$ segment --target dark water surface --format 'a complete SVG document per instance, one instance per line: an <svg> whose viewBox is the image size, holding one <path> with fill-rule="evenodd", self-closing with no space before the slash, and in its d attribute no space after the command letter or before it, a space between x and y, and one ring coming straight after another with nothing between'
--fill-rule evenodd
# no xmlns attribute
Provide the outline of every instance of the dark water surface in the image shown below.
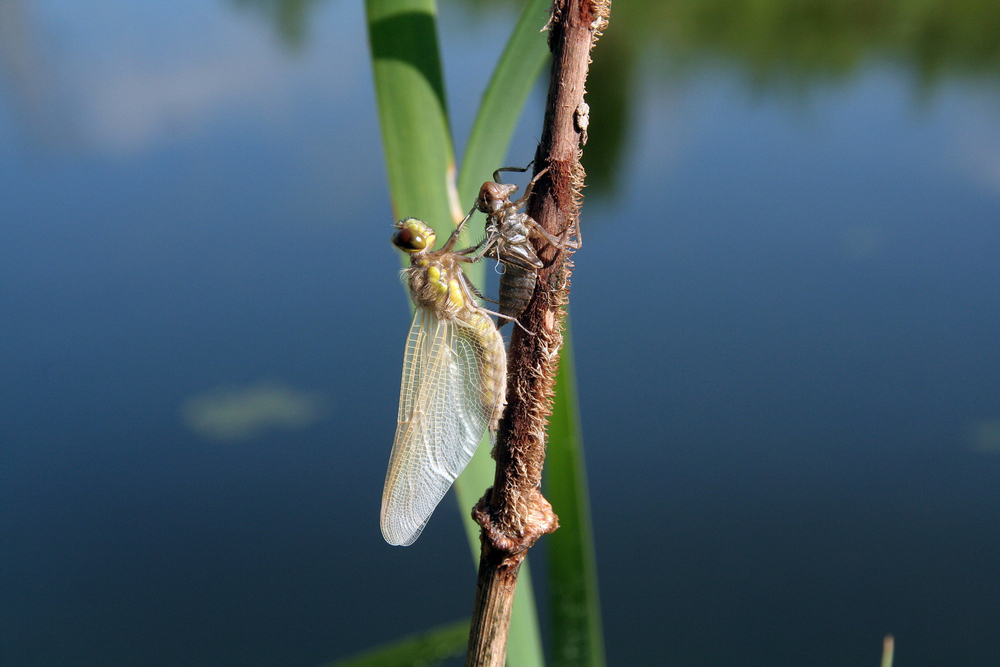
<svg viewBox="0 0 1000 667"><path fill-rule="evenodd" d="M314 5L297 43L252 4L8 2L0 8L0 665L312 665L470 614L475 573L452 501L446 501L414 547L389 548L376 527L379 495L392 437L407 309L387 235L391 224L361 10L348 2ZM1000 85L991 73L945 71L929 83L906 59L873 57L839 75L764 86L728 55L679 72L652 46L619 81L626 99L611 178L596 182L584 209L585 246L575 257L573 319L609 665L876 665L884 634L897 636L897 665L1000 665ZM462 138L514 12L446 5L441 35L457 133ZM531 156L541 104L535 96L510 154L514 164Z"/></svg>

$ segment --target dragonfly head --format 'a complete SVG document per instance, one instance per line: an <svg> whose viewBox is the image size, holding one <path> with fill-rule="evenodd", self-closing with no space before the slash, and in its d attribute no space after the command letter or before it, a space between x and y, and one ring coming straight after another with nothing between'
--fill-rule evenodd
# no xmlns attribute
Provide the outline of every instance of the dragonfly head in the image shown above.
<svg viewBox="0 0 1000 667"><path fill-rule="evenodd" d="M408 218L396 222L395 231L392 236L392 244L406 253L413 254L430 250L435 245L436 235L434 231L427 223L415 218Z"/></svg>
<svg viewBox="0 0 1000 667"><path fill-rule="evenodd" d="M504 184L491 181L487 181L482 185L477 202L477 208L482 212L488 215L497 212L510 202L510 197L517 189L517 185L511 184Z"/></svg>

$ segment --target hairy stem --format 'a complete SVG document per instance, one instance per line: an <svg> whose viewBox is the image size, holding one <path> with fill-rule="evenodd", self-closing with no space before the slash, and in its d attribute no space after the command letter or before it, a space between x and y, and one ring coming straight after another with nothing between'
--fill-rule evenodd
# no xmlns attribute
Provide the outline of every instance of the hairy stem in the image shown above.
<svg viewBox="0 0 1000 667"><path fill-rule="evenodd" d="M497 463L494 483L472 511L481 528L482 549L466 666L504 666L510 613L520 564L537 538L558 528L557 518L540 491L545 452L545 436L562 342L563 307L567 301L572 267L566 252L542 241L535 247L546 266L540 271L534 294L520 320L531 335L516 327L512 333L508 361L507 409L500 424L493 456ZM585 171L580 164L581 146L585 143L589 109L583 101L591 49L608 21L610 0L555 0L549 25L549 43L553 59L543 131L535 160L535 173L548 168L536 184L526 212L556 238L577 225Z"/></svg>

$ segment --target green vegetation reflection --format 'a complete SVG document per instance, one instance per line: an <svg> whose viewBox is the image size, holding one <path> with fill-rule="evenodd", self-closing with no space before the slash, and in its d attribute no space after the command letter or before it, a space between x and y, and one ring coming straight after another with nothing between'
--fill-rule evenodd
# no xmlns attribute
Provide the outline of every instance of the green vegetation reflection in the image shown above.
<svg viewBox="0 0 1000 667"><path fill-rule="evenodd" d="M1000 17L995 0L635 0L615 4L615 18L596 52L587 91L591 112L590 138L584 157L590 193L612 190L627 138L635 76L641 63L682 78L701 72L705 67L733 69L757 88L782 87L803 88L813 84L847 79L871 64L887 63L911 72L924 93L950 77L996 78L1000 72ZM271 18L281 39L294 46L306 33L310 14L321 0L231 0L238 6L251 8ZM488 21L487 8L524 5L513 0L465 0L475 11L470 16Z"/></svg>

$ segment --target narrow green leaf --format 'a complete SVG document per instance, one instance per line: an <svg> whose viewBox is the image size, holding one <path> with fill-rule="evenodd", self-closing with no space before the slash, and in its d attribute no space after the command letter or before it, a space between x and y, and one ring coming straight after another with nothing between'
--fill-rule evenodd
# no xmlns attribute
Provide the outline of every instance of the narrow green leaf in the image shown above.
<svg viewBox="0 0 1000 667"><path fill-rule="evenodd" d="M892 667L894 651L894 639L892 635L886 635L883 644L883 653L881 663L881 667Z"/></svg>
<svg viewBox="0 0 1000 667"><path fill-rule="evenodd" d="M452 208L455 162L447 114L447 107L436 33L436 7L433 0L367 0L366 6L376 94L384 147L394 218L406 216L417 217L430 223L442 239L452 231L456 222Z"/></svg>
<svg viewBox="0 0 1000 667"><path fill-rule="evenodd" d="M453 656L461 655L467 647L469 631L469 621L463 621L433 629L427 632L403 638L336 662L330 663L323 667L423 667L439 663Z"/></svg>
<svg viewBox="0 0 1000 667"><path fill-rule="evenodd" d="M525 557L518 575L518 581L512 609L508 638L507 655L507 665L514 667L543 667L544 657L537 615L537 610L529 566L529 558ZM474 561L478 567L481 550L479 526L471 519L471 510L487 488L493 485L495 465L490 455L491 448L488 436L480 444L473 459L454 485L457 501L462 515Z"/></svg>
<svg viewBox="0 0 1000 667"><path fill-rule="evenodd" d="M492 177L492 172L500 167L518 119L528 95L549 55L545 34L540 31L547 19L552 0L529 0L495 69L480 105L463 159L458 191L467 212L471 207L483 182ZM473 505L493 482L495 466L489 455L488 438L484 438L470 464L456 482L455 487L464 515L467 534L478 563L479 543L479 527L468 515ZM483 268L481 262L466 272L477 284L482 285ZM516 597L514 614L518 614Z"/></svg>
<svg viewBox="0 0 1000 667"><path fill-rule="evenodd" d="M472 204L482 183L491 178L492 172L503 165L510 141L527 98L550 54L547 44L547 32L541 32L548 19L552 0L529 0L509 40L484 93L463 157L458 184L458 191L462 201ZM529 155L525 155L522 166L535 156L533 149Z"/></svg>
<svg viewBox="0 0 1000 667"><path fill-rule="evenodd" d="M545 33L540 32L547 20L551 0L530 0L523 11L493 74L482 99L463 158L458 190L466 211L471 207L480 187L502 163L525 102L549 55ZM543 653L528 559L522 564L513 605L508 638L507 664L516 667L541 667L544 663ZM483 439L475 456L454 486L474 558L477 564L480 555L479 526L471 519L470 510L493 482L495 465L489 455L490 449L488 438ZM481 265L469 274L476 283L482 285L483 269Z"/></svg>
<svg viewBox="0 0 1000 667"><path fill-rule="evenodd" d="M578 406L569 321L567 316L564 347L562 351L552 416L550 420L545 479L545 494L559 518L560 528L547 538L551 616L553 666L603 667L605 662L595 558Z"/></svg>
<svg viewBox="0 0 1000 667"><path fill-rule="evenodd" d="M428 221L443 239L472 204L475 192L458 202L455 187L454 157L447 115L447 107L436 35L436 9L432 0L366 0L377 102L382 130L394 217L413 216ZM529 571L525 562L519 575L520 583L514 602L508 645L508 664L523 667L542 666L544 662ZM460 477L455 486L463 516L467 517L474 503L492 482L493 470L488 444L480 446L478 471ZM507 103L505 112L511 115L510 129L502 139L505 148L531 84L537 76L537 69L520 75L530 77L523 96ZM476 564L479 556L478 527L467 518L466 524ZM470 267L469 277L480 285L483 272L481 267ZM489 166L489 172L496 168L503 152L503 146ZM502 132L504 120L494 121Z"/></svg>

